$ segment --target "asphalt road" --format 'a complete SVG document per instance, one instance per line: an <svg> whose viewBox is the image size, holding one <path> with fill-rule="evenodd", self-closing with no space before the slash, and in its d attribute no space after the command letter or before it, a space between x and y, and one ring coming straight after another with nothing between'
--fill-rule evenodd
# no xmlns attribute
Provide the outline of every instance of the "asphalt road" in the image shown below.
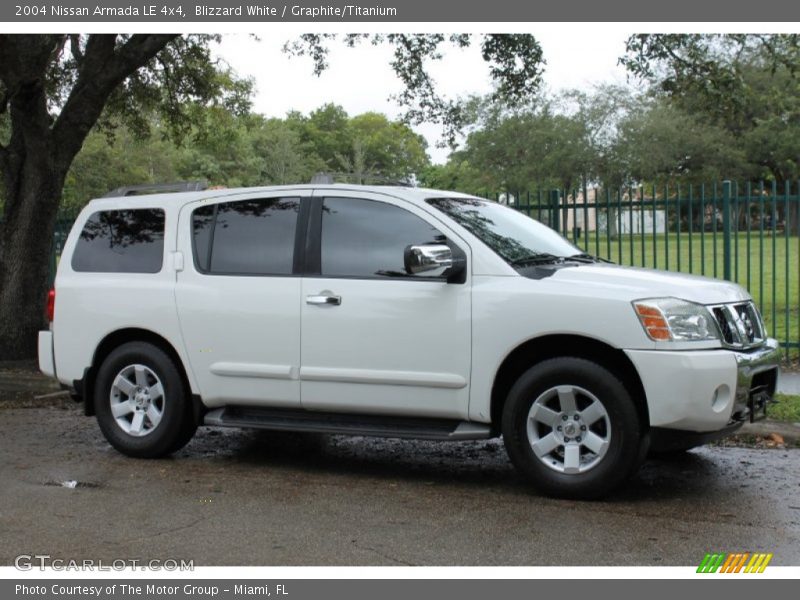
<svg viewBox="0 0 800 600"><path fill-rule="evenodd" d="M601 502L559 501L538 496L517 476L499 442L444 443L280 434L203 428L187 448L169 460L145 461L125 458L107 446L93 419L81 416L79 407L67 404L45 408L2 408L0 419L0 564L12 564L17 554L45 554L64 559L192 559L199 565L697 565L707 551L773 551L775 565L800 565L800 450L705 447L675 462L649 461L626 489ZM78 481L76 488L62 487L63 481Z"/></svg>

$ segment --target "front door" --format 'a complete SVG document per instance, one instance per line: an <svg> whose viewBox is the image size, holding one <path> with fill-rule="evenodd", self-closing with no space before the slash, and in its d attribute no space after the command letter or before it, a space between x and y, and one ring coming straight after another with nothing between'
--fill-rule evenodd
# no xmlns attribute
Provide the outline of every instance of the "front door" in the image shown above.
<svg viewBox="0 0 800 600"><path fill-rule="evenodd" d="M449 283L437 271L409 276L404 269L404 249L410 244L447 243L469 261L468 247L424 211L404 201L355 193L314 199L306 255L307 273L302 282L301 403L306 409L467 419L468 408L471 344L471 303L469 265L465 282Z"/></svg>

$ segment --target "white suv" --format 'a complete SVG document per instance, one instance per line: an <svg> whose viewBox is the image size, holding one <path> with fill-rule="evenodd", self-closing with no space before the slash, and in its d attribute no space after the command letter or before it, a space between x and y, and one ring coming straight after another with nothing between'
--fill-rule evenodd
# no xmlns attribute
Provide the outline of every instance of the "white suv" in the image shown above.
<svg viewBox="0 0 800 600"><path fill-rule="evenodd" d="M462 194L413 188L314 185L191 192L96 199L81 212L65 245L51 297L51 327L39 337L40 369L74 391L115 449L134 457L160 457L184 447L199 425L224 426L463 441L502 435L512 461L540 490L553 495L596 498L631 476L649 450L679 452L732 432L745 421L763 413L776 385L779 352L776 340L768 339L759 313L744 288L723 281L613 265L591 257L542 224L510 208Z"/></svg>

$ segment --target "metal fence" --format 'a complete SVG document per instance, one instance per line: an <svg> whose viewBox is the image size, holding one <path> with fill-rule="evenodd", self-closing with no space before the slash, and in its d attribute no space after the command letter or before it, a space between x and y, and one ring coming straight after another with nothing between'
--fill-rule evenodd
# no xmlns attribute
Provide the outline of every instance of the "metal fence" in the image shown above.
<svg viewBox="0 0 800 600"><path fill-rule="evenodd" d="M800 224L800 182L777 184L740 184L725 181L717 184L690 186L644 186L619 189L585 188L571 191L549 190L476 194L509 205L552 227L590 253L620 264L711 276L737 282L749 290L760 307L770 334L778 339L789 357L800 356L800 250L798 243ZM76 215L62 211L57 221L51 258L51 273L53 278L61 250Z"/></svg>
<svg viewBox="0 0 800 600"><path fill-rule="evenodd" d="M800 182L745 184L726 181L713 185L645 186L617 189L585 188L575 191L553 190L520 193L506 192L479 195L511 206L552 227L590 253L623 265L654 268L721 278L739 283L750 291L761 309L770 335L778 339L789 357L800 355L800 250L798 243L800 204Z"/></svg>

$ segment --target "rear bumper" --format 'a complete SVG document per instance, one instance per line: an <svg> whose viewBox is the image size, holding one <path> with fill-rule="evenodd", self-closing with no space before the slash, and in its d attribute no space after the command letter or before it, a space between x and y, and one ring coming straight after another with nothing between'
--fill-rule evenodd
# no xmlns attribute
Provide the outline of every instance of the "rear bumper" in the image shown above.
<svg viewBox="0 0 800 600"><path fill-rule="evenodd" d="M762 400L774 394L780 356L777 341L769 340L761 348L748 352L737 352L729 350L673 351L625 351L639 373L646 395L651 427L681 430L687 432L716 432L749 418L751 399L755 394Z"/></svg>
<svg viewBox="0 0 800 600"><path fill-rule="evenodd" d="M56 373L54 357L53 334L51 331L40 331L38 337L38 365L41 372L48 376L55 378Z"/></svg>

